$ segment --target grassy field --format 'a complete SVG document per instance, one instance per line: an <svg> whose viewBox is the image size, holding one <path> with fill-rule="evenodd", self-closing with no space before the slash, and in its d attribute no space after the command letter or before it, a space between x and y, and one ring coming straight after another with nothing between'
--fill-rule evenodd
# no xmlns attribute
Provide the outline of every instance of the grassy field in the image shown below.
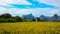
<svg viewBox="0 0 60 34"><path fill-rule="evenodd" d="M60 34L60 22L18 22L16 23L0 23L0 34Z"/></svg>

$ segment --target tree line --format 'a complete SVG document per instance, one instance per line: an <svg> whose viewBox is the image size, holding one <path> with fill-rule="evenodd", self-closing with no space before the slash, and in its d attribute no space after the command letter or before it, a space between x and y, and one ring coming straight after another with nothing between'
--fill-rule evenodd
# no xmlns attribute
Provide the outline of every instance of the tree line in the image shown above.
<svg viewBox="0 0 60 34"><path fill-rule="evenodd" d="M35 22L33 21L41 22L45 22L49 21L56 22L54 21L59 22L60 20L58 17L58 14L54 14L51 18L53 19L50 20L46 18L48 17L39 18L41 17L36 17L31 20L27 19L27 17L21 18L23 17L17 16L12 16L11 14L8 13L2 14L0 16L0 22ZM44 16L43 14L42 16Z"/></svg>
<svg viewBox="0 0 60 34"><path fill-rule="evenodd" d="M0 16L0 22L22 22L22 19L18 16L13 17L11 14L6 13L1 15Z"/></svg>

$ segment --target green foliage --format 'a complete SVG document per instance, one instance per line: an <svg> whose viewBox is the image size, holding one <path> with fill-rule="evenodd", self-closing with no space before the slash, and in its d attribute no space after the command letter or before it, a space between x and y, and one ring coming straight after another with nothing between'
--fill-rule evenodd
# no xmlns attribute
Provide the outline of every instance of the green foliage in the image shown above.
<svg viewBox="0 0 60 34"><path fill-rule="evenodd" d="M40 21L40 18L38 16L37 21Z"/></svg>
<svg viewBox="0 0 60 34"><path fill-rule="evenodd" d="M0 18L9 18L13 17L9 14L8 13L0 15Z"/></svg>
<svg viewBox="0 0 60 34"><path fill-rule="evenodd" d="M13 17L12 18L11 14L7 14L9 13L0 15L0 22L22 22L22 20L19 16Z"/></svg>
<svg viewBox="0 0 60 34"><path fill-rule="evenodd" d="M17 22L22 22L22 18L18 16L15 17L15 18Z"/></svg>
<svg viewBox="0 0 60 34"><path fill-rule="evenodd" d="M31 20L35 21L37 20L33 19Z"/></svg>
<svg viewBox="0 0 60 34"><path fill-rule="evenodd" d="M0 18L0 22L16 22L16 20L11 18Z"/></svg>

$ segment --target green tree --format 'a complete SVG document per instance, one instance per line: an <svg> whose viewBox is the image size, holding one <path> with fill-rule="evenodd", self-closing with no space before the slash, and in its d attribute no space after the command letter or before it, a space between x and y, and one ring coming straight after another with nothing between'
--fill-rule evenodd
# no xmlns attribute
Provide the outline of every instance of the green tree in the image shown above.
<svg viewBox="0 0 60 34"><path fill-rule="evenodd" d="M1 15L0 14L0 18L11 18L12 17L11 14L6 13Z"/></svg>
<svg viewBox="0 0 60 34"><path fill-rule="evenodd" d="M37 21L40 21L40 19L41 18L37 17Z"/></svg>
<svg viewBox="0 0 60 34"><path fill-rule="evenodd" d="M53 17L53 21L58 21L58 14L54 14Z"/></svg>
<svg viewBox="0 0 60 34"><path fill-rule="evenodd" d="M18 20L16 21L18 22L22 22L22 18L18 16L17 15L14 19Z"/></svg>
<svg viewBox="0 0 60 34"><path fill-rule="evenodd" d="M32 19L32 21L37 21L34 19Z"/></svg>

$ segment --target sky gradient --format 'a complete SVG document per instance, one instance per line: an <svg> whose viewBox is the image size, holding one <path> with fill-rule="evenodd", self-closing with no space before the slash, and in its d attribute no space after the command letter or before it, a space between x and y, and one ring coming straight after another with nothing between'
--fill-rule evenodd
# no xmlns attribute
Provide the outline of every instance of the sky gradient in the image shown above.
<svg viewBox="0 0 60 34"><path fill-rule="evenodd" d="M13 15L14 16L18 15L19 16L30 14L34 14L32 15L38 17L41 15L50 16L54 16L52 15L56 14L60 15L60 3L59 5L60 1L59 3L60 0L0 0L0 14L9 13Z"/></svg>

